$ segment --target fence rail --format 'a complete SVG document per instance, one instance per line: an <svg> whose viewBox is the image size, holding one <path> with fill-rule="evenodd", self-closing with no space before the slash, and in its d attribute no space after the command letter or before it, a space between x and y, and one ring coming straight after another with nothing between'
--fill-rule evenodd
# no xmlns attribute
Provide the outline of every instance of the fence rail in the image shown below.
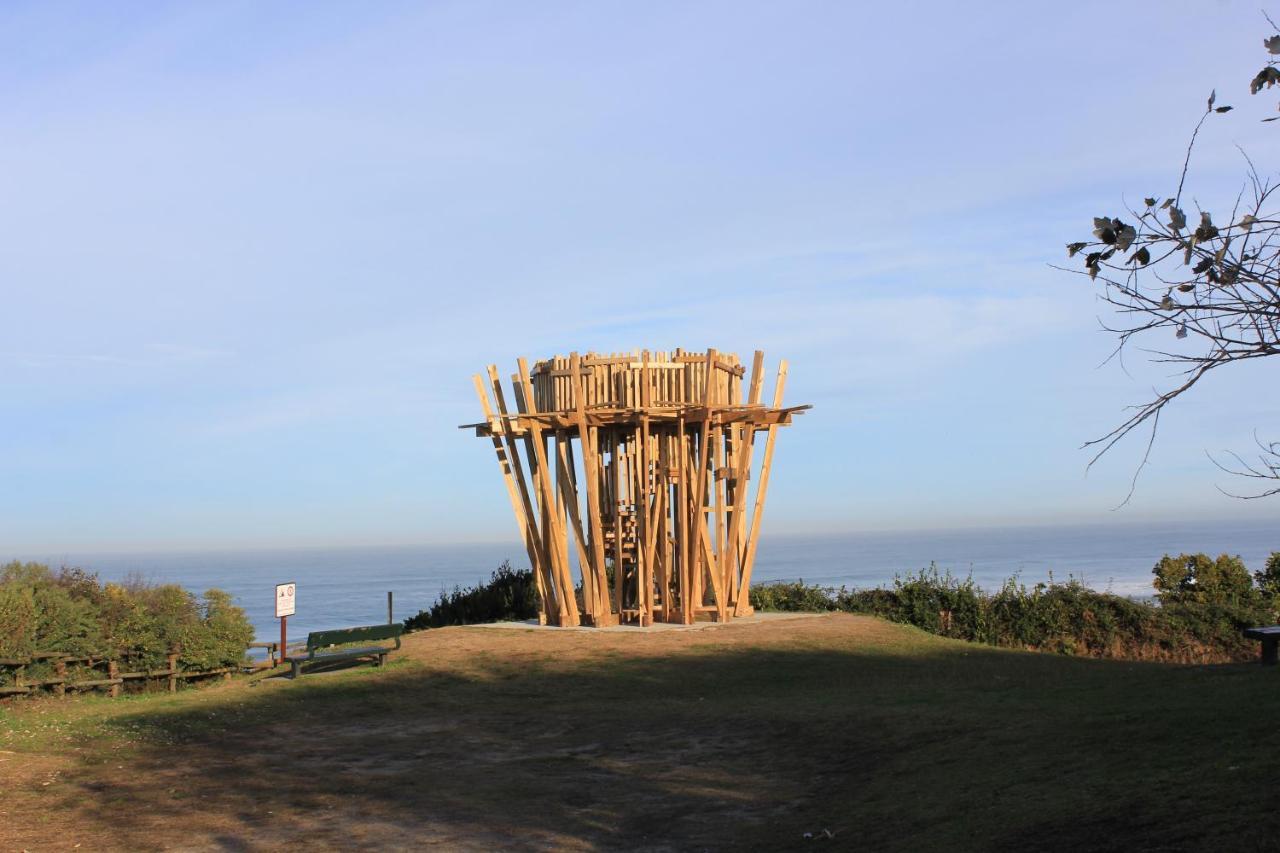
<svg viewBox="0 0 1280 853"><path fill-rule="evenodd" d="M178 662L179 654L173 651L166 656L166 667L162 669L143 669L132 671L120 671L121 661L101 656L79 656L45 652L33 654L26 658L14 658L0 659L0 672L9 671L12 676L12 684L0 685L0 697L35 694L47 690L58 696L64 696L69 691L105 689L112 698L122 695L125 682L165 679L168 692L176 692L179 681L217 676L229 681L232 674L242 667L232 666L200 670L180 669ZM104 677L73 680L69 677L69 666L78 664L91 671L99 669ZM28 668L42 664L52 665L52 677L27 678ZM269 662L254 668L263 668L276 665L275 648L270 648Z"/></svg>

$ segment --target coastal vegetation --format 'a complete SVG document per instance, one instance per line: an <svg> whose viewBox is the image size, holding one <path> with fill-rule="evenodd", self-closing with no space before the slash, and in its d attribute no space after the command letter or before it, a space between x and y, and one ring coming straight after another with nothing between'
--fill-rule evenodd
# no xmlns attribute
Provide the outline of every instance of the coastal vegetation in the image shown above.
<svg viewBox="0 0 1280 853"><path fill-rule="evenodd" d="M405 630L413 630L502 621L517 621L536 618L538 614L538 595L532 570L515 570L508 561L504 561L492 574L489 582L466 588L455 586L452 591L441 591L437 600L431 607L405 620Z"/></svg>
<svg viewBox="0 0 1280 853"><path fill-rule="evenodd" d="M960 578L935 566L898 577L891 588L854 590L807 585L802 581L756 585L752 591L752 604L757 610L861 613L908 624L941 636L989 645L1094 657L1197 663L1244 661L1257 656L1257 642L1243 639L1242 628L1276 623L1280 606L1280 552L1272 554L1262 569L1251 576L1238 557L1197 554L1166 555L1153 567L1155 601L1144 601L1093 590L1074 580L1025 585L1012 578L994 593L982 590L969 578Z"/></svg>
<svg viewBox="0 0 1280 853"><path fill-rule="evenodd" d="M205 670L242 663L247 644L253 640L253 628L242 609L224 591L211 589L199 597L177 585L156 585L134 578L121 583L102 583L95 574L65 567L55 571L45 564L15 561L0 566L0 658L25 659L40 653L58 653L75 658L118 660L140 669L158 669L166 664L167 655L176 651L181 669ZM34 678L45 674L37 663L27 674Z"/></svg>

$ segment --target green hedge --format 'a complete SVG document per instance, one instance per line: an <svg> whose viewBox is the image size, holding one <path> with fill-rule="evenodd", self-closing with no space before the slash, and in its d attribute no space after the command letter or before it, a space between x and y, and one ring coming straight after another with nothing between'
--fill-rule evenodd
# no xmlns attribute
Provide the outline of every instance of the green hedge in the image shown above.
<svg viewBox="0 0 1280 853"><path fill-rule="evenodd" d="M1257 656L1256 642L1243 639L1243 627L1276 623L1280 596L1280 552L1272 555L1263 571L1250 576L1238 558L1224 555L1215 560L1201 554L1165 556L1153 570L1157 602L1144 602L1090 589L1075 581L1038 584L1029 588L1012 578L994 593L984 592L969 578L959 578L934 566L896 578L893 587L867 590L833 589L793 582L758 585L751 590L751 604L758 610L793 611L838 611L869 614L915 626L939 635L992 645L1098 657L1189 662L1245 661Z"/></svg>
<svg viewBox="0 0 1280 853"><path fill-rule="evenodd" d="M69 567L56 572L40 563L11 562L0 567L0 657L25 658L36 652L61 652L77 656L96 656L118 660L138 668L164 668L167 654L176 648L182 669L202 670L240 664L255 633L242 609L233 604L227 592L210 589L200 598L176 585L153 585L135 579L122 583L100 583L96 575Z"/></svg>

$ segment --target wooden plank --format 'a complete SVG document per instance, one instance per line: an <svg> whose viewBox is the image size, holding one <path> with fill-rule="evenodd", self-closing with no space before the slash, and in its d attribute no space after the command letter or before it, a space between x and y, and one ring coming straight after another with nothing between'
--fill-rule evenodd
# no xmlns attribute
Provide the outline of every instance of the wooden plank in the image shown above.
<svg viewBox="0 0 1280 853"><path fill-rule="evenodd" d="M559 624L563 626L578 626L580 621L576 604L573 599L573 584L569 569L561 557L561 550L557 544L562 540L552 517L555 501L550 480L550 469L547 462L541 428L535 425L531 427L532 449L536 461L540 500L544 521L553 525L547 531L548 549L559 589L557 599L560 618ZM519 389L521 393L517 398L518 403L523 402L522 409L529 409L535 405L532 395L532 388L525 359L521 357L518 361ZM554 543L554 550L549 546Z"/></svg>
<svg viewBox="0 0 1280 853"><path fill-rule="evenodd" d="M748 477L754 452L754 442L755 430L740 424L740 435L735 462L734 482L735 498L732 515L732 531L733 551L731 557L738 565L731 570L734 578L732 601L736 611L737 603L741 596L741 563L744 547ZM761 397L763 378L763 351L758 350L754 352L747 402L749 406L758 405Z"/></svg>
<svg viewBox="0 0 1280 853"><path fill-rule="evenodd" d="M546 602L546 597L539 545L536 540L536 534L528 528L536 518L528 504L527 492L517 487L513 455L515 444L514 437L507 436L509 442L495 434L491 439L520 533L535 577L541 602ZM477 373L473 378L473 383L486 419L492 419L493 414L484 381ZM540 623L546 623L545 603L538 614ZM490 366L490 377L496 375L496 366Z"/></svg>
<svg viewBox="0 0 1280 853"><path fill-rule="evenodd" d="M746 547L742 562L742 572L741 591L735 610L735 615L747 615L753 611L749 603L749 587L759 534L759 528L767 494L767 490L773 455L777 426L770 426L768 430L753 514L746 541ZM781 360L775 386L774 409L781 407L788 367L786 360Z"/></svg>
<svg viewBox="0 0 1280 853"><path fill-rule="evenodd" d="M719 574L721 590L727 592L730 586L724 555L728 552L727 542L726 495L726 478L723 473L726 459L726 439L724 427L716 426L712 432L712 437L715 471L714 475L715 545L714 551L719 559L708 568Z"/></svg>
<svg viewBox="0 0 1280 853"><path fill-rule="evenodd" d="M570 371L577 379L575 398L575 411L578 421L586 487L587 512L590 531L590 569L593 573L599 591L607 590L602 524L600 515L599 492L600 477L597 438L585 421L585 401L588 386L580 374L578 353L570 353ZM601 606L604 602L599 600L594 602L597 606L597 624L609 622L608 608Z"/></svg>
<svg viewBox="0 0 1280 853"><path fill-rule="evenodd" d="M693 564L697 579L695 589L699 594L694 604L702 605L700 589L704 570L711 580L713 594L717 608L718 621L725 622L727 615L722 586L714 558L703 564L702 544L707 538L707 518L702 509L706 502L708 483L708 470L710 459L710 420L703 420L701 427L694 502L695 511L690 519L694 527ZM714 401L713 371L716 358L716 349L708 349L706 355L704 385L704 405L709 411Z"/></svg>
<svg viewBox="0 0 1280 853"><path fill-rule="evenodd" d="M588 566L589 558L586 546L587 541L581 521L579 503L576 488L576 475L572 462L572 448L570 439L565 432L563 443L557 435L557 481L560 486L577 549L579 564L584 567ZM584 572L584 597L589 594L594 595L593 588Z"/></svg>
<svg viewBox="0 0 1280 853"><path fill-rule="evenodd" d="M649 536L651 491L649 422L647 417L641 417L637 428L637 489L635 503L637 530L637 583L638 597L637 606L640 610L639 622L643 628L653 623L654 588L652 543ZM649 351L642 352L637 401L639 407L648 407L650 400Z"/></svg>
<svg viewBox="0 0 1280 853"><path fill-rule="evenodd" d="M539 623L545 624L550 613L559 611L558 597L553 579L545 531L539 529L538 518L526 479L517 437L505 428L509 421L503 420L503 434L524 517L522 529L533 548L532 559L537 588L543 604L539 613ZM489 365L488 370L489 382L498 411L505 419L509 413L498 370L496 365ZM526 449L531 448L531 439L526 437ZM534 465L533 454L529 453L529 465Z"/></svg>
<svg viewBox="0 0 1280 853"><path fill-rule="evenodd" d="M564 484L561 479L560 471L557 460L561 451L562 437L564 442L568 441L567 431L557 430L546 433L546 446L548 450L548 459L552 461L553 470L549 473L555 485L555 500L554 511L558 530L564 531L564 539L556 545L561 550L560 558L571 567L571 550L569 545L567 505ZM584 603L590 592L589 586L584 586ZM590 613L590 607L586 606L584 611Z"/></svg>
<svg viewBox="0 0 1280 853"><path fill-rule="evenodd" d="M612 432L611 436L613 479L612 504L614 511L614 597L620 622L624 596L624 549L622 518L623 514L623 485L626 468L630 465L629 457L624 455L620 457L624 443L619 441L616 432Z"/></svg>
<svg viewBox="0 0 1280 853"><path fill-rule="evenodd" d="M108 677L110 678L67 683L65 686L70 689L86 689L100 687L111 687L117 690L122 681L120 677Z"/></svg>

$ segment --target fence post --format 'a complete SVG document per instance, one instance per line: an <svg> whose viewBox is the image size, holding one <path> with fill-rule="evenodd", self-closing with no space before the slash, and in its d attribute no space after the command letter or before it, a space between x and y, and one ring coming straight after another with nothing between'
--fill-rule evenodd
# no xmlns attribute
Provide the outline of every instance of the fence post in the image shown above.
<svg viewBox="0 0 1280 853"><path fill-rule="evenodd" d="M65 696L66 688L65 682L67 673L67 667L65 659L59 657L55 662L55 677L60 681L54 685L54 691L57 696Z"/></svg>
<svg viewBox="0 0 1280 853"><path fill-rule="evenodd" d="M172 693L176 692L177 686L177 672L178 654L172 651L167 654L168 678L168 692Z"/></svg>
<svg viewBox="0 0 1280 853"><path fill-rule="evenodd" d="M117 661L113 660L108 661L108 679L114 680L119 678L119 669ZM120 683L111 683L109 686L109 694L111 698L116 698L120 696L121 692L121 687Z"/></svg>

